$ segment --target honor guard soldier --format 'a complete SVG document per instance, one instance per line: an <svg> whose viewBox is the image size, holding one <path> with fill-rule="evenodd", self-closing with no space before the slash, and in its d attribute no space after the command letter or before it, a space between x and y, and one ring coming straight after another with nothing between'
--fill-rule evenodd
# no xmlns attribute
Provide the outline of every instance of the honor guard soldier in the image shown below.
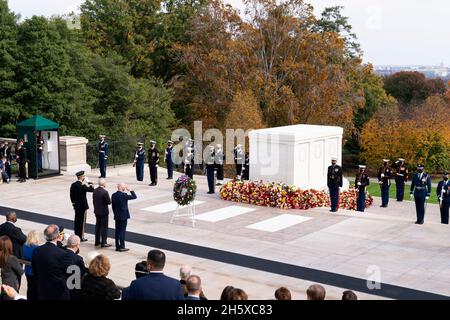
<svg viewBox="0 0 450 320"><path fill-rule="evenodd" d="M357 211L364 212L366 204L366 188L369 184L369 178L366 172L365 173L366 167L365 165L359 165L359 171L356 176L355 183L355 187L357 191Z"/></svg>
<svg viewBox="0 0 450 320"><path fill-rule="evenodd" d="M218 144L217 144L215 150L215 160L217 175L217 186L221 186L224 178L224 166L225 156L222 147L222 145Z"/></svg>
<svg viewBox="0 0 450 320"><path fill-rule="evenodd" d="M245 163L245 155L241 144L238 144L234 150L234 159L236 167L236 171L237 179L240 180L242 179L244 165Z"/></svg>
<svg viewBox="0 0 450 320"><path fill-rule="evenodd" d="M392 171L388 164L389 164L389 160L387 159L383 159L383 166L379 168L378 173L378 183L380 184L382 201L381 207L386 208L388 207L389 197L389 191L391 183Z"/></svg>
<svg viewBox="0 0 450 320"><path fill-rule="evenodd" d="M12 161L11 152L8 142L2 142L0 145L0 156L4 156L6 158L5 169L6 167L6 172L11 180L11 159Z"/></svg>
<svg viewBox="0 0 450 320"><path fill-rule="evenodd" d="M43 159L44 141L42 137L41 132L39 132L37 138L36 144L37 152L37 162L38 172L42 173L43 171Z"/></svg>
<svg viewBox="0 0 450 320"><path fill-rule="evenodd" d="M19 165L19 178L18 182L22 182L20 183L26 182L27 175L26 170L26 164L28 161L28 154L25 146L24 145L24 140L20 139L17 145L16 156L16 160Z"/></svg>
<svg viewBox="0 0 450 320"><path fill-rule="evenodd" d="M339 205L339 190L342 186L343 180L342 174L342 169L337 163L337 158L333 157L331 166L328 167L327 176L327 185L329 189L331 206L331 212L337 212Z"/></svg>
<svg viewBox="0 0 450 320"><path fill-rule="evenodd" d="M189 147L186 147L185 154L183 161L184 165L184 174L188 176L189 178L193 179L194 157L194 153L193 148Z"/></svg>
<svg viewBox="0 0 450 320"><path fill-rule="evenodd" d="M105 140L106 135L99 135L98 153L98 157L100 172L100 177L98 178L106 178L106 173L107 161L109 153L109 146L107 142Z"/></svg>
<svg viewBox="0 0 450 320"><path fill-rule="evenodd" d="M210 194L214 194L215 192L214 176L215 168L215 153L214 146L210 146L205 158L206 171L208 186L209 191L206 193Z"/></svg>
<svg viewBox="0 0 450 320"><path fill-rule="evenodd" d="M76 182L72 183L70 190L70 198L75 212L74 227L74 231L77 236L79 236L82 242L87 241L84 237L84 232L86 220L86 215L89 208L86 193L94 191L93 183L89 181L85 175L85 171L81 171L76 173L77 178Z"/></svg>
<svg viewBox="0 0 450 320"><path fill-rule="evenodd" d="M416 209L417 219L416 224L424 224L425 207L426 201L429 199L431 191L431 178L428 174L424 172L424 165L420 164L417 167L417 173L414 174L411 184L410 193L411 198L415 197L414 198Z"/></svg>
<svg viewBox="0 0 450 320"><path fill-rule="evenodd" d="M243 171L243 180L249 180L249 152L245 152L245 157Z"/></svg>
<svg viewBox="0 0 450 320"><path fill-rule="evenodd" d="M408 170L406 164L405 166L405 161L403 158L399 158L395 163L396 175L395 174L396 192L396 197L399 202L403 201L404 197L404 189L405 185L408 180Z"/></svg>
<svg viewBox="0 0 450 320"><path fill-rule="evenodd" d="M443 180L438 183L437 190L437 194L439 202L440 207L441 219L441 223L444 224L449 224L449 218L450 196L450 184L448 179L449 177L449 172L445 172L443 178Z"/></svg>
<svg viewBox="0 0 450 320"><path fill-rule="evenodd" d="M145 155L145 151L143 147L143 143L139 142L140 143L137 143L135 155L133 165L135 167L136 171L136 175L137 181L143 181L144 179L144 173Z"/></svg>
<svg viewBox="0 0 450 320"><path fill-rule="evenodd" d="M174 150L173 145L173 141L170 140L167 142L167 146L165 152L165 156L164 160L166 164L167 168L167 172L168 176L167 179L169 180L173 179L173 152Z"/></svg>
<svg viewBox="0 0 450 320"><path fill-rule="evenodd" d="M151 182L150 186L156 186L157 184L157 170L159 162L159 152L157 148L156 147L156 142L152 140L151 142L150 140L150 147L148 150L148 161L150 174Z"/></svg>

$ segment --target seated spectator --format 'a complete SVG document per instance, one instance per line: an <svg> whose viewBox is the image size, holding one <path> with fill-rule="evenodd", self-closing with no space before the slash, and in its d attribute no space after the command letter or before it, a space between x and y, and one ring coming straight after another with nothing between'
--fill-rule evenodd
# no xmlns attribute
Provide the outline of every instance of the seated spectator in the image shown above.
<svg viewBox="0 0 450 320"><path fill-rule="evenodd" d="M145 261L138 262L135 266L135 278L137 279L148 274L147 265L147 261L143 260Z"/></svg>
<svg viewBox="0 0 450 320"><path fill-rule="evenodd" d="M0 178L2 182L6 182L8 185L10 182L10 178L7 172L7 158L4 156L2 156L0 160Z"/></svg>
<svg viewBox="0 0 450 320"><path fill-rule="evenodd" d="M235 288L231 290L230 295L230 300L248 300L248 296L244 290L237 288Z"/></svg>
<svg viewBox="0 0 450 320"><path fill-rule="evenodd" d="M186 281L189 277L191 274L192 270L190 266L188 265L182 265L180 268L180 273L179 271L180 277L180 283L182 287L184 292L184 296L187 297L188 292L186 286Z"/></svg>
<svg viewBox="0 0 450 320"><path fill-rule="evenodd" d="M345 290L347 291L344 291L342 296L342 300L358 300L357 296L354 292L350 290Z"/></svg>
<svg viewBox="0 0 450 320"><path fill-rule="evenodd" d="M11 211L6 214L6 222L0 225L0 236L8 236L12 243L13 249L13 255L17 257L18 259L22 259L22 248L27 238L20 228L15 225L17 222L17 217L15 211Z"/></svg>
<svg viewBox="0 0 450 320"><path fill-rule="evenodd" d="M279 287L275 292L275 296L276 300L292 300L291 296L291 292L285 287Z"/></svg>
<svg viewBox="0 0 450 320"><path fill-rule="evenodd" d="M325 300L326 292L325 288L323 286L316 284L312 285L307 289L307 300Z"/></svg>
<svg viewBox="0 0 450 320"><path fill-rule="evenodd" d="M11 240L8 236L0 236L0 262L1 276L2 284L7 285L18 291L20 287L20 280L24 271L19 263L18 259L13 254L13 248ZM0 296L0 300L9 299L6 293L2 292Z"/></svg>
<svg viewBox="0 0 450 320"><path fill-rule="evenodd" d="M166 258L164 252L157 250L150 250L147 257L147 267L149 274L132 281L129 288L124 289L122 296L122 300L184 300L183 290L180 283L177 279L170 278L163 274Z"/></svg>
<svg viewBox="0 0 450 320"><path fill-rule="evenodd" d="M200 297L201 291L202 293L201 281L200 277L195 275L192 275L187 278L186 283L186 287L188 295L187 294L186 300L201 300Z"/></svg>
<svg viewBox="0 0 450 320"><path fill-rule="evenodd" d="M87 271L83 258L78 254L80 250L79 246L81 242L80 237L74 234L68 238L66 248L68 252L69 256L72 260L72 265L78 267L81 280ZM71 300L80 300L80 289L74 288L70 290Z"/></svg>
<svg viewBox="0 0 450 320"><path fill-rule="evenodd" d="M27 239L23 247L23 259L31 263L32 256L34 251L40 244L39 234L37 230L33 230L28 233ZM29 265L25 265L25 273L27 281L27 300L37 300L37 292L36 288L35 279L33 275L32 267Z"/></svg>
<svg viewBox="0 0 450 320"><path fill-rule="evenodd" d="M98 255L89 263L89 271L83 279L81 285L81 300L114 300L119 299L121 295L120 291L112 280L108 279L107 276L109 273L111 265L109 259L104 255Z"/></svg>
<svg viewBox="0 0 450 320"><path fill-rule="evenodd" d="M234 288L233 286L226 286L223 290L221 294L220 300L223 301L230 301L231 299L231 293Z"/></svg>

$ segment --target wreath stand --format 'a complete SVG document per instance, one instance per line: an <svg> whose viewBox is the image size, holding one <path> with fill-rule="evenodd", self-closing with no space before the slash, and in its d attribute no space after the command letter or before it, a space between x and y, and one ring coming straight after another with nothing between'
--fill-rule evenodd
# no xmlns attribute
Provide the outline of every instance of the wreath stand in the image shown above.
<svg viewBox="0 0 450 320"><path fill-rule="evenodd" d="M192 223L192 227L195 227L195 205L193 200L192 202L187 205L183 206L181 206L178 204L173 215L172 216L170 222L172 224L175 218L180 217L186 217L190 218ZM182 208L187 207L187 213L180 213L180 209L184 209Z"/></svg>

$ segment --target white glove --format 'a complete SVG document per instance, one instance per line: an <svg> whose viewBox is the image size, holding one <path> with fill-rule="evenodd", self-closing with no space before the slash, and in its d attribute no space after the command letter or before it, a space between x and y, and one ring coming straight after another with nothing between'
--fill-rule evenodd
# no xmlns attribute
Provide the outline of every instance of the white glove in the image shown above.
<svg viewBox="0 0 450 320"><path fill-rule="evenodd" d="M413 199L414 197L414 195L412 194L410 194L410 199Z"/></svg>
<svg viewBox="0 0 450 320"><path fill-rule="evenodd" d="M429 196L426 196L426 200L429 200Z"/></svg>
<svg viewBox="0 0 450 320"><path fill-rule="evenodd" d="M383 172L382 174L381 172L381 178L385 177L384 176Z"/></svg>
<svg viewBox="0 0 450 320"><path fill-rule="evenodd" d="M360 186L361 186L361 182L358 182L357 185Z"/></svg>
<svg viewBox="0 0 450 320"><path fill-rule="evenodd" d="M160 166L157 164L154 166L157 168Z"/></svg>

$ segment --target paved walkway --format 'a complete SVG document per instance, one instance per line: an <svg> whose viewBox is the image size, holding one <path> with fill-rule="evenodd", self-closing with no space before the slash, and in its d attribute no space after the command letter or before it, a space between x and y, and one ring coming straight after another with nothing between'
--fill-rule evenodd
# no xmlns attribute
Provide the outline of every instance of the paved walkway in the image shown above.
<svg viewBox="0 0 450 320"><path fill-rule="evenodd" d="M133 167L126 166L108 169L108 190L114 193L116 183L123 181L135 187L138 199L130 202L131 218L128 229L130 236L136 242L126 244L132 251L120 254L109 248L98 250L109 256L112 261L111 277L120 285L127 286L134 277L134 265L145 257L149 249L149 244L163 248L167 254L168 262L166 273L176 278L180 264L190 264L202 278L207 296L217 300L223 287L230 284L245 289L251 299L272 299L274 290L280 286L286 286L292 291L294 299L305 299L305 289L313 282L324 282L330 299L339 299L343 290L349 285L359 285L371 275L380 273L381 283L443 295L450 296L450 227L439 224L439 208L435 205L428 205L425 225L420 226L413 224L415 216L410 202L398 203L392 200L388 209L379 208L379 199L364 213L341 211L337 214L330 214L327 208L318 208L306 211L273 209L232 203L221 200L218 195L207 195L206 177L195 176L198 188L196 211L199 218L194 229L186 218L177 218L173 224L168 223L174 210L172 195L173 181L166 181L164 169L159 170L160 179L157 187L149 187L148 171L146 171L146 182L135 182ZM73 217L68 191L74 176L60 176L36 181L31 180L24 184L13 183L0 186L0 205L41 214L45 217L64 219L66 228L70 230ZM35 219L19 220L18 224L26 231L44 228L43 220L35 214ZM92 235L88 235L89 242L82 244L82 255L94 250ZM223 258L230 257L230 253L244 255L250 265ZM380 299L380 291L373 294L361 289L359 297L369 299ZM203 248L218 249L207 256L200 254ZM87 224L95 224L95 218L90 209ZM98 174L94 172L88 179L95 181ZM289 264L291 272L282 272ZM110 227L115 227L111 216ZM358 278L353 283L349 277Z"/></svg>

